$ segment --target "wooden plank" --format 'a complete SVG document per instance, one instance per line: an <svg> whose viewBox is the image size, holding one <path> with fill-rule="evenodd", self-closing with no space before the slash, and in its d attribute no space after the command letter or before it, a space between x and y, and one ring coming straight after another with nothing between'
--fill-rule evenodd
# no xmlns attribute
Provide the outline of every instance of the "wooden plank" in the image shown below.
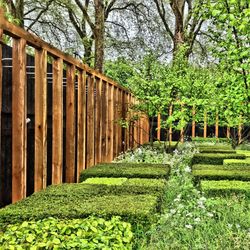
<svg viewBox="0 0 250 250"><path fill-rule="evenodd" d="M87 168L94 166L95 153L94 150L94 121L94 90L95 78L92 76L88 76L88 85L87 104L87 149L86 153L87 161Z"/></svg>
<svg viewBox="0 0 250 250"><path fill-rule="evenodd" d="M130 91L127 89L119 85L114 81L95 70L89 67L88 65L84 64L80 61L69 55L64 53L58 49L47 43L35 35L26 31L18 26L8 22L3 16L4 15L0 14L0 29L3 29L5 34L18 39L21 38L25 39L27 42L27 44L37 49L43 49L47 51L48 51L48 53L54 57L60 58L62 59L69 64L75 65L77 68L85 71L97 78L102 79L106 81L115 86L116 86L125 91Z"/></svg>
<svg viewBox="0 0 250 250"><path fill-rule="evenodd" d="M58 184L62 183L63 169L63 60L60 58L53 60L53 96L52 101L53 99L52 110L52 184Z"/></svg>
<svg viewBox="0 0 250 250"><path fill-rule="evenodd" d="M126 101L125 96L126 92L124 91L122 91L121 101L122 109L122 120L125 120L126 116ZM122 131L122 152L125 152L126 148L125 142L126 140L126 130L123 126Z"/></svg>
<svg viewBox="0 0 250 250"><path fill-rule="evenodd" d="M128 121L130 120L130 116L129 111L130 107L129 98L129 93L126 92L125 99L126 97L125 101L126 99L126 117ZM130 136L129 131L130 133L129 128L130 130L129 124L128 127L126 129L126 149L127 151L130 147L129 142Z"/></svg>
<svg viewBox="0 0 250 250"><path fill-rule="evenodd" d="M65 181L68 183L72 183L75 182L76 177L75 168L75 135L75 102L75 66L73 65L67 65L66 75L67 75L66 99L66 177Z"/></svg>
<svg viewBox="0 0 250 250"><path fill-rule="evenodd" d="M95 109L95 164L101 162L101 155L102 135L102 112L102 80L98 79L96 81L96 99L95 104L96 102Z"/></svg>
<svg viewBox="0 0 250 250"><path fill-rule="evenodd" d="M26 70L26 41L23 39L13 39L13 43L12 84L12 201L13 203L26 197L26 165L27 167L26 158L26 129L27 131L26 122L27 106L26 98L27 93Z"/></svg>
<svg viewBox="0 0 250 250"><path fill-rule="evenodd" d="M107 159L110 163L113 159L113 155L114 131L114 94L114 86L109 84L108 101L108 139L109 143L108 144Z"/></svg>
<svg viewBox="0 0 250 250"><path fill-rule="evenodd" d="M157 117L157 140L159 140L160 142L161 138L161 114L159 113Z"/></svg>
<svg viewBox="0 0 250 250"><path fill-rule="evenodd" d="M207 113L205 110L204 115L204 134L203 135L205 139L207 136Z"/></svg>
<svg viewBox="0 0 250 250"><path fill-rule="evenodd" d="M196 111L195 110L195 106L193 106L192 111L192 138L196 137L195 136L195 125L196 127L195 117Z"/></svg>
<svg viewBox="0 0 250 250"><path fill-rule="evenodd" d="M114 94L113 92L114 98L113 96L114 102L113 101L114 109L114 121L113 125L114 130L113 137L113 143L114 147L113 152L113 158L117 157L119 153L118 152L118 131L119 133L118 128L118 88L116 87L114 87Z"/></svg>
<svg viewBox="0 0 250 250"><path fill-rule="evenodd" d="M77 171L76 175L77 179L77 183L79 180L80 173L84 168L85 170L85 148L86 140L85 142L86 134L86 74L83 70L82 71L78 72L78 111L77 131L78 129L77 136L78 134L77 141Z"/></svg>
<svg viewBox="0 0 250 250"><path fill-rule="evenodd" d="M216 117L215 131L215 136L218 140L219 136L219 115L217 112Z"/></svg>
<svg viewBox="0 0 250 250"><path fill-rule="evenodd" d="M122 119L122 90L120 89L118 89L118 118L119 120ZM118 153L119 155L122 151L122 128L119 122L118 127Z"/></svg>
<svg viewBox="0 0 250 250"><path fill-rule="evenodd" d="M45 188L47 184L47 51L43 50L36 50L35 53L35 154L34 177L34 191L36 192L41 190Z"/></svg>
<svg viewBox="0 0 250 250"><path fill-rule="evenodd" d="M107 82L103 81L102 84L102 120L101 118L102 124L102 147L101 162L106 162L107 156L106 158L107 152L107 145L108 141L107 137L108 121L108 112L107 114L108 108L107 110L108 104L108 93Z"/></svg>
<svg viewBox="0 0 250 250"><path fill-rule="evenodd" d="M230 139L230 127L227 127L227 138Z"/></svg>

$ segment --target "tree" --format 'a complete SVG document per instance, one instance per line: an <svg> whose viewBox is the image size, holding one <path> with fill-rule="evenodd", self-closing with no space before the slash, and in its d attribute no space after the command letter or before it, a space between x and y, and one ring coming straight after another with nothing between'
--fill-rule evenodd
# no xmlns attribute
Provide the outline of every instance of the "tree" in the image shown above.
<svg viewBox="0 0 250 250"><path fill-rule="evenodd" d="M194 46L195 42L199 42L197 38L204 22L204 19L202 14L201 9L205 1L201 0L172 0L168 1L162 0L153 0L163 24L165 31L171 39L173 47L174 56L181 46L185 44L187 46L186 55L187 59L193 51ZM168 17L174 17L174 24L172 18Z"/></svg>

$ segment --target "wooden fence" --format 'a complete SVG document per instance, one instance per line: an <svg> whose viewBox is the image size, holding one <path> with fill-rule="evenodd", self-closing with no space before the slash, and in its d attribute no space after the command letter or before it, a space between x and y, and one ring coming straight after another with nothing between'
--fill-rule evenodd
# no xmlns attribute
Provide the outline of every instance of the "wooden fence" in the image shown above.
<svg viewBox="0 0 250 250"><path fill-rule="evenodd" d="M67 55L30 33L8 22L4 17L4 12L0 8L0 86L1 130L0 206L15 202L34 192L38 191L51 184L77 182L81 170L88 168L100 162L110 162L122 152L130 148L148 141L148 117L143 117L136 122L136 126L125 129L118 124L118 119L125 118L129 105L136 103L135 99L129 91L107 77L83 64L71 56ZM4 36L10 37L12 48L7 52L9 48L1 41ZM27 45L32 48L34 56L27 55Z"/></svg>

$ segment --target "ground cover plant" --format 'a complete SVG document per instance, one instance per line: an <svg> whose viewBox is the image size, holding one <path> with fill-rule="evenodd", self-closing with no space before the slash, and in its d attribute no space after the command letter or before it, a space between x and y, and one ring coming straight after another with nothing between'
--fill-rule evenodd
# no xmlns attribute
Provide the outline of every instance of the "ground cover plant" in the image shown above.
<svg viewBox="0 0 250 250"><path fill-rule="evenodd" d="M27 221L17 224L11 224L6 226L3 231L0 231L0 249L12 249L21 250L28 249L32 250L45 249L84 249L91 250L98 249L102 250L115 249L126 250L132 249L132 242L133 234L131 230L131 224L121 221L119 217L114 217L110 220L105 220L101 218L90 217L86 219L60 220L53 218L48 218L36 221Z"/></svg>
<svg viewBox="0 0 250 250"><path fill-rule="evenodd" d="M210 197L194 186L192 171L191 167L192 157L197 151L188 143L181 149L166 157L171 165L171 174L167 183L162 213L158 218L158 223L154 224L144 237L136 242L137 249L198 249L249 249L250 245L250 214L249 209L250 203L248 197L229 192L228 197L221 194L215 197ZM128 155L123 157L123 162L130 161L131 152ZM137 149L133 152L134 158L138 159Z"/></svg>

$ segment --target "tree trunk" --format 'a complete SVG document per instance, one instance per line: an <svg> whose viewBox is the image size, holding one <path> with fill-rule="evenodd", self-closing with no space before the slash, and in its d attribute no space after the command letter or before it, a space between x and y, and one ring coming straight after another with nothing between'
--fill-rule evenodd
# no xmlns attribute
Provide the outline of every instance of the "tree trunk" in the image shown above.
<svg viewBox="0 0 250 250"><path fill-rule="evenodd" d="M175 55L179 48L179 47L184 44L185 40L184 27L184 12L185 0L172 0L170 3L170 5L175 16L175 24L174 43L174 53Z"/></svg>
<svg viewBox="0 0 250 250"><path fill-rule="evenodd" d="M104 34L105 30L104 23L104 1L102 0L95 0L95 30L94 34L95 40L95 69L99 71L99 72L103 72L104 52Z"/></svg>

